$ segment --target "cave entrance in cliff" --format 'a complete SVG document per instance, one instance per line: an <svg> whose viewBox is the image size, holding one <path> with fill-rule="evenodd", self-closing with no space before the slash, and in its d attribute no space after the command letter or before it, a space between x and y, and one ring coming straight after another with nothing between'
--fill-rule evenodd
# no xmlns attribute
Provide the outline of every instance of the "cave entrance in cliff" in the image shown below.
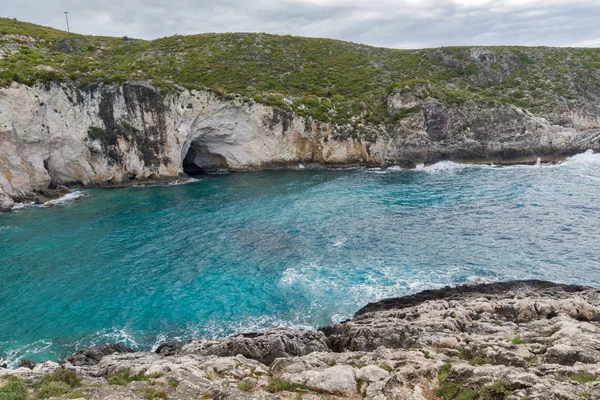
<svg viewBox="0 0 600 400"><path fill-rule="evenodd" d="M229 167L225 158L220 154L216 154L210 151L204 143L200 140L193 140L183 159L182 168L184 173L188 175L210 174L229 173Z"/></svg>

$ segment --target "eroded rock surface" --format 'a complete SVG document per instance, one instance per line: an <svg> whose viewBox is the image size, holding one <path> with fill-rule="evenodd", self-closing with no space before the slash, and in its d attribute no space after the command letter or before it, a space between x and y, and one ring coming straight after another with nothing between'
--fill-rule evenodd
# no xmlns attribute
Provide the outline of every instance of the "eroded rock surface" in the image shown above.
<svg viewBox="0 0 600 400"><path fill-rule="evenodd" d="M271 331L256 333L250 333L233 336L221 341L209 340L195 340L183 346L176 354L194 354L203 355L234 356L238 354L261 362L270 365L276 358L285 357L301 356L315 352L324 351L329 351L325 335L321 332L303 331L287 329L277 329Z"/></svg>
<svg viewBox="0 0 600 400"><path fill-rule="evenodd" d="M439 289L367 305L350 320L315 332L280 330L236 336L222 340L200 340L178 345L171 343L157 353L137 352L119 352L102 356L99 361L76 363L76 356L60 363L48 362L14 370L0 369L0 378L13 374L35 380L61 367L74 370L84 379L83 394L90 399L143 399L152 393L174 399L204 398L227 399L294 399L300 396L307 399L353 398L388 399L599 399L600 392L600 290L588 287L557 284L539 281L520 281ZM124 372L139 378L125 385L107 384L115 375ZM88 351L77 354L104 354L103 350Z"/></svg>

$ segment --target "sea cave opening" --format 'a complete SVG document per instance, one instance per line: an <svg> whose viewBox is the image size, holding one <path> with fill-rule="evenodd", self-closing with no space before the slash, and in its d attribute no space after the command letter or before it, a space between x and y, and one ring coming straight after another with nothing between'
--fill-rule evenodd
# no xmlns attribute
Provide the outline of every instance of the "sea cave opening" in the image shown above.
<svg viewBox="0 0 600 400"><path fill-rule="evenodd" d="M188 175L210 174L227 173L229 172L229 167L224 156L211 152L204 143L198 140L193 140L183 159L182 168L184 173Z"/></svg>

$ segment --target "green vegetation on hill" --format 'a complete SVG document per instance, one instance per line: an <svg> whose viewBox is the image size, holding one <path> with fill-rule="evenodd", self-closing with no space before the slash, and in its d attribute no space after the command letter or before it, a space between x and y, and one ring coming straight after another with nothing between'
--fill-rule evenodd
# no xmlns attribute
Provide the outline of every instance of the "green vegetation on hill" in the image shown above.
<svg viewBox="0 0 600 400"><path fill-rule="evenodd" d="M438 49L402 50L380 48L334 40L250 33L207 34L169 37L148 41L135 39L76 35L68 36L66 32L0 17L0 85L5 86L15 81L31 85L37 82L70 80L79 85L102 82L119 83L129 80L147 81L165 93L172 93L180 87L238 94L246 98L325 121L347 122L354 116L372 122L393 122L417 110L413 109L393 113L388 110L387 96L409 90L422 98L433 97L450 107L470 100L486 104L511 104L537 112L549 112L560 103L574 104L600 97L600 49L531 47L491 47L481 48L451 47Z"/></svg>

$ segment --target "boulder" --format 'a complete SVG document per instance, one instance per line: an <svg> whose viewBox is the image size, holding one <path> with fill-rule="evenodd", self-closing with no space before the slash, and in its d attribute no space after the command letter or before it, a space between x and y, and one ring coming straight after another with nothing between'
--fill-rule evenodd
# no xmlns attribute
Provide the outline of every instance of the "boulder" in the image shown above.
<svg viewBox="0 0 600 400"><path fill-rule="evenodd" d="M119 353L132 353L134 350L126 346L119 344L107 344L103 346L98 346L79 351L67 359L73 366L97 365L104 356Z"/></svg>
<svg viewBox="0 0 600 400"><path fill-rule="evenodd" d="M9 211L13 208L14 204L14 201L9 197L5 194L0 191L0 212L4 212Z"/></svg>
<svg viewBox="0 0 600 400"><path fill-rule="evenodd" d="M177 354L182 348L184 346L183 343L177 342L167 342L169 343L164 343L158 346L158 347L155 351L155 353L166 356L169 356Z"/></svg>
<svg viewBox="0 0 600 400"><path fill-rule="evenodd" d="M356 372L356 378L365 381L371 382L375 382L386 379L389 376L389 372L377 366L370 365L364 367L360 369Z"/></svg>
<svg viewBox="0 0 600 400"><path fill-rule="evenodd" d="M357 393L357 387L355 378L354 369L348 366L335 366L322 370L310 370L299 373L291 374L283 374L280 378L294 384L304 385L316 390L322 391L333 394L346 395L352 395Z"/></svg>
<svg viewBox="0 0 600 400"><path fill-rule="evenodd" d="M33 369L37 364L37 363L33 361L25 359L20 359L19 362L19 368L24 367L22 368L26 368Z"/></svg>
<svg viewBox="0 0 600 400"><path fill-rule="evenodd" d="M232 336L222 341L206 340L193 341L183 346L180 354L214 355L222 357L233 356L240 354L250 359L256 360L269 366L276 358L284 357L301 356L316 352L329 352L325 336L322 332L284 329L276 329L270 331L255 333L248 333Z"/></svg>
<svg viewBox="0 0 600 400"><path fill-rule="evenodd" d="M52 361L45 361L45 362L35 365L32 370L34 373L43 375L45 374L54 372L60 369L61 369L61 367L59 363Z"/></svg>

